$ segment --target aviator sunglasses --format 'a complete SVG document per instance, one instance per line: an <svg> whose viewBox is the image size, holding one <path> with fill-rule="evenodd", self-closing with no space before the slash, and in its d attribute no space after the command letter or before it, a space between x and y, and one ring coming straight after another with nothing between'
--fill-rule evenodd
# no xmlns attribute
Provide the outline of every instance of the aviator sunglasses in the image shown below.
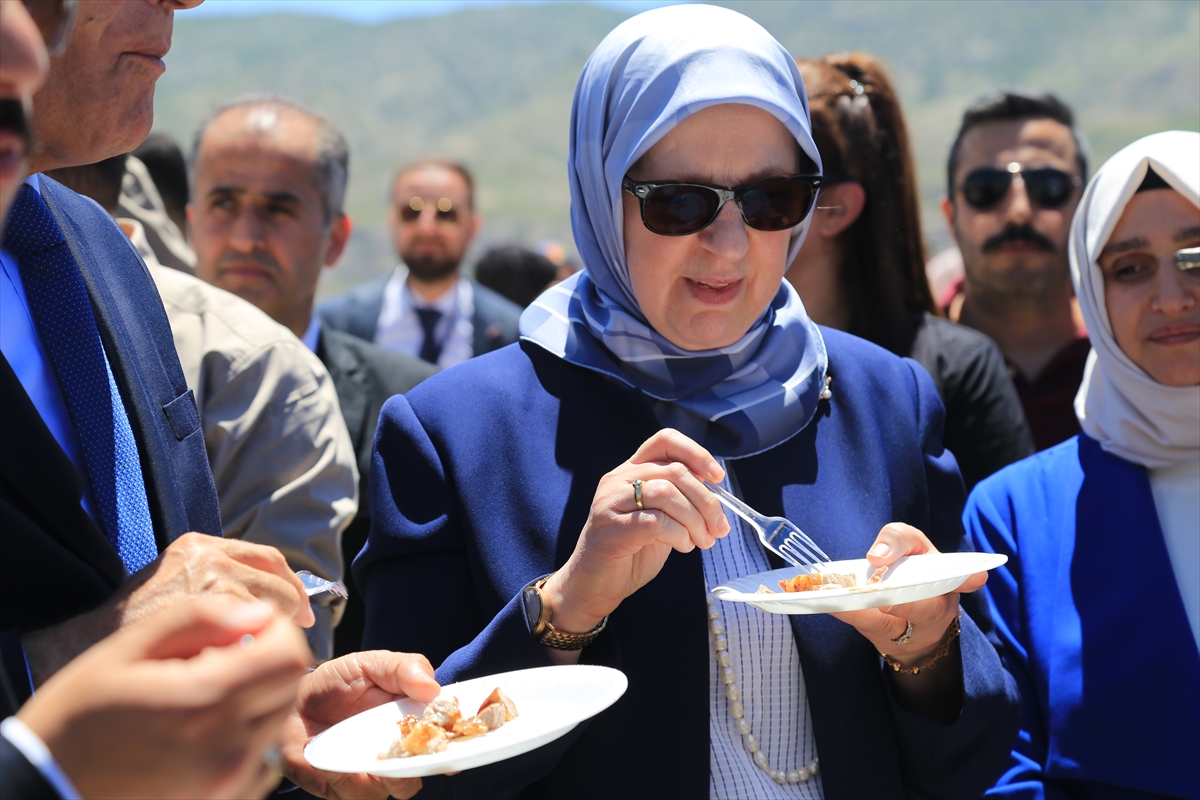
<svg viewBox="0 0 1200 800"><path fill-rule="evenodd" d="M791 228L803 221L810 211L821 183L821 175L795 175L769 179L734 187L726 187L690 182L637 182L628 177L623 180L623 189L639 199L644 226L654 233L666 236L682 236L699 232L712 223L726 203L731 200L737 203L744 221L750 227L764 231L778 231Z"/></svg>
<svg viewBox="0 0 1200 800"><path fill-rule="evenodd" d="M428 204L434 211L438 222L455 223L459 218L459 211L455 209L451 200L445 197L439 198L436 202L427 204L425 200L417 195L409 199L407 204L399 207L399 216L405 223L411 223L417 220Z"/></svg>
<svg viewBox="0 0 1200 800"><path fill-rule="evenodd" d="M984 211L995 206L1007 195L1012 184L1019 180L1023 182L1027 196L1033 204L1046 209L1058 208L1068 201L1073 191L1083 183L1082 179L1055 168L1040 168L1028 169L1016 161L1003 168L983 167L969 173L959 188L968 204L978 210Z"/></svg>
<svg viewBox="0 0 1200 800"><path fill-rule="evenodd" d="M56 56L61 54L69 40L77 10L77 0L23 0L23 4L40 32L48 55Z"/></svg>

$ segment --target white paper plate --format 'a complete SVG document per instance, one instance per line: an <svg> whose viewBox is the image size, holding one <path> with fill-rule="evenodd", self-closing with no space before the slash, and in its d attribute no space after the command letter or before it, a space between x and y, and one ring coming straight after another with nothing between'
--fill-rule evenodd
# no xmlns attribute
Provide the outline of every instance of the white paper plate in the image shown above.
<svg viewBox="0 0 1200 800"><path fill-rule="evenodd" d="M397 722L407 714L421 715L426 704L410 699L401 699L355 715L316 736L305 748L305 757L312 766L322 770L351 773L365 773L394 778L431 776L482 766L528 752L561 737L581 722L611 706L627 689L627 677L619 670L593 665L572 665L535 668L487 676L442 687L442 697L458 697L462 710L473 712L497 686L515 703L520 716L495 731L462 742L451 741L447 750L435 754L378 760L398 735Z"/></svg>
<svg viewBox="0 0 1200 800"><path fill-rule="evenodd" d="M823 573L856 574L858 587L791 593L782 593L777 582L801 573L796 568L790 567L738 578L716 587L711 591L716 598L723 601L747 603L763 611L781 614L812 614L860 610L908 603L943 595L956 590L970 575L995 568L1008 562L1007 555L966 552L962 553L928 554L905 557L893 564L880 583L867 585L867 580L875 570L866 559L838 561L817 565L817 570ZM765 585L776 594L755 594L759 587Z"/></svg>

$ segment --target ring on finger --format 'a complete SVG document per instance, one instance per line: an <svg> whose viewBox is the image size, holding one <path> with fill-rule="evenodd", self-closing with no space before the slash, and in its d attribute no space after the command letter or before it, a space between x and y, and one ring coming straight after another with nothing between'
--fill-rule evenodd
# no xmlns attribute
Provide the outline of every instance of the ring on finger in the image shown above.
<svg viewBox="0 0 1200 800"><path fill-rule="evenodd" d="M909 619L906 623L906 631L900 636L891 640L893 644L901 646L906 645L911 642L913 635L913 627L912 623Z"/></svg>
<svg viewBox="0 0 1200 800"><path fill-rule="evenodd" d="M637 479L632 482L635 503L637 510L644 510L643 495L643 489L644 481Z"/></svg>

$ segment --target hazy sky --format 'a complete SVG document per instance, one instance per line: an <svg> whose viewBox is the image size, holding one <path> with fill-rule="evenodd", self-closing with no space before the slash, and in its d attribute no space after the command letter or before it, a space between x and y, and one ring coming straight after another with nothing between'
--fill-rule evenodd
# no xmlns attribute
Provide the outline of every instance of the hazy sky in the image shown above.
<svg viewBox="0 0 1200 800"><path fill-rule="evenodd" d="M519 2L543 2L547 0L208 0L197 8L186 12L188 17L207 16L258 16L271 13L290 13L327 16L363 23L371 23L406 17L434 16L470 7L510 5ZM635 13L659 6L668 5L679 0L585 0L595 4Z"/></svg>

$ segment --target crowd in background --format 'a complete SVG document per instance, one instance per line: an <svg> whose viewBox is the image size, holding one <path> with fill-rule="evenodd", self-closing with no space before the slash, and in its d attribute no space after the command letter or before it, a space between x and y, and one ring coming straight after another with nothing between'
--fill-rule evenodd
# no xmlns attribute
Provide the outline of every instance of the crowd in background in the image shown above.
<svg viewBox="0 0 1200 800"><path fill-rule="evenodd" d="M304 762L303 745L333 723L399 695L431 700L439 684L513 668L581 662L618 666L630 676L630 696L577 734L512 762L425 781L429 796L843 796L1198 797L1200 636L1200 134L1168 131L1133 142L1094 172L1071 108L1051 91L1000 89L966 108L948 152L943 212L958 254L930 259L923 242L913 153L899 97L883 64L865 52L797 58L741 14L699 5L655 9L618 26L591 56L575 94L570 168L576 260L559 241L503 244L465 261L482 228L471 166L433 153L397 153L386 206L394 262L343 295L316 302L322 272L338 265L354 227L343 205L353 157L336 120L288 96L249 94L216 106L186 145L153 132L153 87L169 48L171 16L200 0L0 0L0 193L4 410L0 489L5 565L18 574L1 623L4 797L259 796L277 790L329 797L413 795L421 782L319 772ZM781 566L706 490L717 483L764 512L792 518L834 557L890 565L903 555L971 549L1007 555L1007 565L947 596L888 609L787 619L701 599L724 580ZM672 708L679 735L629 734L648 702ZM305 595L298 570L346 584L347 594ZM589 779L596 762L621 766Z"/></svg>

